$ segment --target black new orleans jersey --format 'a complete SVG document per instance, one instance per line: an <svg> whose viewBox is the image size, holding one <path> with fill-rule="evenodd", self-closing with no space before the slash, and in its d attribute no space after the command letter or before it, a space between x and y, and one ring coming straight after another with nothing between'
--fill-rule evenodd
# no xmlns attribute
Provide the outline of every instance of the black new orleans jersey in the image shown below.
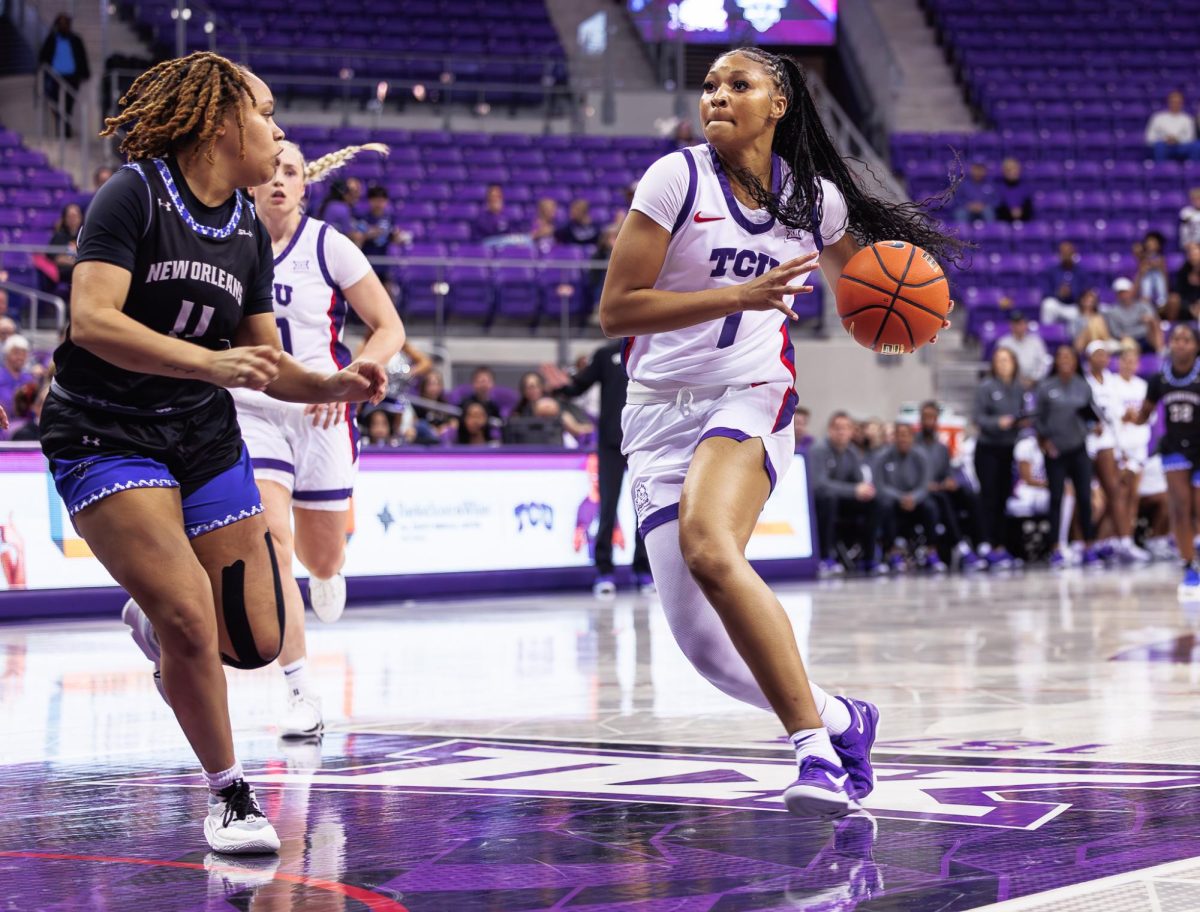
<svg viewBox="0 0 1200 912"><path fill-rule="evenodd" d="M1149 379L1146 399L1152 403L1163 402L1166 421L1160 449L1163 454L1178 453L1192 455L1200 454L1200 358L1190 372L1185 377L1177 377L1168 359L1160 371Z"/></svg>
<svg viewBox="0 0 1200 912"><path fill-rule="evenodd" d="M202 205L187 187L174 160L153 159L126 165L101 188L88 210L79 240L78 262L101 261L127 269L133 274L123 313L153 330L214 350L229 348L243 316L272 312L273 258L269 236L258 220L248 197L241 192L217 208ZM218 389L207 382L140 373L122 369L71 343L70 334L55 354L57 392L77 405L133 414L166 415L189 411L211 399Z"/></svg>

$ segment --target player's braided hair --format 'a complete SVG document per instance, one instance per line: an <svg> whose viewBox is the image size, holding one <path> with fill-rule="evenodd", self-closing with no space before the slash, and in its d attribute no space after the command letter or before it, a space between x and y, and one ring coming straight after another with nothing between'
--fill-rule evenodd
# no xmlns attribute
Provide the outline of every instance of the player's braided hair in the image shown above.
<svg viewBox="0 0 1200 912"><path fill-rule="evenodd" d="M256 103L246 76L248 70L213 52L197 52L185 57L163 61L140 75L120 100L123 110L114 117L107 118L101 136L110 136L123 127L129 128L119 148L131 160L159 157L194 147L203 147L208 161L213 162L218 132L229 114L234 112L239 130L239 155L245 156L243 97L248 96L252 104Z"/></svg>
<svg viewBox="0 0 1200 912"><path fill-rule="evenodd" d="M390 149L385 143L369 143L361 145L352 145L329 153L311 162L304 161L304 178L306 183L319 182L330 173L342 167L362 151L371 151L386 156L390 153ZM299 151L299 147L290 142Z"/></svg>
<svg viewBox="0 0 1200 912"><path fill-rule="evenodd" d="M813 213L820 219L823 203L820 177L831 181L844 195L848 212L847 231L864 246L882 240L904 240L921 247L940 261L959 262L966 244L943 232L918 202L894 203L864 192L840 155L820 119L800 64L788 56L776 55L752 46L728 51L721 57L737 54L758 62L787 101L787 111L777 124L771 148L790 167L793 178L786 193L775 194L747 169L735 169L722 160L728 174L746 189L754 201L787 227L808 231L813 228Z"/></svg>

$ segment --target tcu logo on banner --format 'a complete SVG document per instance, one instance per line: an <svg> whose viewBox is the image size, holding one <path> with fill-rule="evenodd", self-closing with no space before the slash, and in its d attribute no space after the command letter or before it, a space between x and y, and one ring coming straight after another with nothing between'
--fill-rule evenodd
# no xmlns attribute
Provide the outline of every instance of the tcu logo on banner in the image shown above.
<svg viewBox="0 0 1200 912"><path fill-rule="evenodd" d="M751 250L741 250L731 247L713 249L709 258L715 265L710 277L723 277L730 271L735 277L746 278L753 276L759 276L769 269L779 266L781 262L766 254Z"/></svg>
<svg viewBox="0 0 1200 912"><path fill-rule="evenodd" d="M514 511L518 524L518 531L524 531L527 525L531 528L541 526L549 530L553 529L554 511L550 505L542 503L527 503L518 505Z"/></svg>

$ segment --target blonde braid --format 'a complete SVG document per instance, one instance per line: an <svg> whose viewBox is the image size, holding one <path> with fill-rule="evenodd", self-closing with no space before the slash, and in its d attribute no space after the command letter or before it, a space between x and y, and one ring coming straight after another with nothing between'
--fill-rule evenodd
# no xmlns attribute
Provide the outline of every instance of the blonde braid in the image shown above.
<svg viewBox="0 0 1200 912"><path fill-rule="evenodd" d="M370 143L359 146L349 146L327 154L305 165L304 176L306 183L319 182L330 173L342 167L362 151L373 151L385 156L389 155L390 149L386 144L378 143Z"/></svg>

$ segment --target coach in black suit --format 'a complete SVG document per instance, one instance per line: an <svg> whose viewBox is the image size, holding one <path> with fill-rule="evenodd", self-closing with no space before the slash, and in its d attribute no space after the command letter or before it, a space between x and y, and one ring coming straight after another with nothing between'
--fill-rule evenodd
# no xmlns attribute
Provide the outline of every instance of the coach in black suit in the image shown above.
<svg viewBox="0 0 1200 912"><path fill-rule="evenodd" d="M621 415L625 404L628 379L621 357L622 340L618 339L601 346L594 352L589 362L567 385L556 390L557 395L572 398L580 396L598 382L601 391L597 446L600 501L600 515L595 552L595 559L598 581L613 575L612 541L622 481L628 463L621 451L622 441ZM640 587L647 588L651 585L649 560L640 534L635 530L635 547L632 568Z"/></svg>

